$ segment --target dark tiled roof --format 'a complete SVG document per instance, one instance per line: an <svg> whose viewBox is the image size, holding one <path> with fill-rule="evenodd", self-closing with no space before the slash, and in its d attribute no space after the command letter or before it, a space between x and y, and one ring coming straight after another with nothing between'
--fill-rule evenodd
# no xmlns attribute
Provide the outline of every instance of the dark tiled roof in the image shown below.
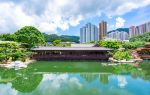
<svg viewBox="0 0 150 95"><path fill-rule="evenodd" d="M75 51L76 50L81 51L79 50L93 51L109 51L113 50L108 48L102 47L37 47L39 48L35 48L31 50L36 51L49 50L59 50L64 51L62 50L66 51L69 50L67 51L71 50Z"/></svg>

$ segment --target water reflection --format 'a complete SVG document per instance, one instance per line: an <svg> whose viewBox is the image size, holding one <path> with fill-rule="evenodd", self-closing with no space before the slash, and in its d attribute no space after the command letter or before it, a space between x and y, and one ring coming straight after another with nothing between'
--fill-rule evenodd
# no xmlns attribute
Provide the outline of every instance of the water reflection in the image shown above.
<svg viewBox="0 0 150 95"><path fill-rule="evenodd" d="M32 91L38 86L42 79L42 74L32 74L31 71L27 70L29 69L25 69L18 71L16 71L12 69L6 69L0 68L0 85L3 84L5 84L9 86L10 87L11 85L11 88L24 93L30 92ZM4 95L6 94L1 94Z"/></svg>
<svg viewBox="0 0 150 95"><path fill-rule="evenodd" d="M18 75L13 77L11 76L13 75L8 76L8 80L5 76L5 83L2 75L0 80L4 82L1 82L0 85L0 95L48 95L46 94L53 95L117 95L115 94L124 95L133 95L133 93L136 95L142 95L140 94L147 95L146 93L150 93L149 89L150 85L150 82L145 82L144 80L140 79L133 79L131 76L127 75L114 75L110 74L90 73L42 73L38 74L38 73L33 74L29 73L24 73L22 74L17 72L15 75ZM140 89L141 93L140 92L136 92L135 89ZM141 86L145 87L144 89L142 88L141 87Z"/></svg>
<svg viewBox="0 0 150 95"><path fill-rule="evenodd" d="M68 73L59 73L49 72L43 67L45 69L32 67L16 71L12 69L7 70L9 69L0 68L0 95L147 95L147 93L150 93L150 72L149 67L144 65L142 69L130 67L131 66L123 66L119 65L121 66L114 67L114 71L109 73L97 72L84 72L78 73L80 72Z"/></svg>
<svg viewBox="0 0 150 95"><path fill-rule="evenodd" d="M92 81L99 79L97 80L101 80L99 81L104 84L108 84L109 80L108 79L109 74L95 74L87 73L83 73L85 74L80 74L81 77L89 83L94 82Z"/></svg>
<svg viewBox="0 0 150 95"><path fill-rule="evenodd" d="M42 79L42 75L32 75L31 74L24 76L25 77L20 76L16 78L16 79L11 82L12 84L12 88L16 89L17 91L25 93L30 92L31 92L36 89L37 85L38 86Z"/></svg>
<svg viewBox="0 0 150 95"><path fill-rule="evenodd" d="M100 77L100 82L104 84L108 84L109 82L108 78L109 74L101 74Z"/></svg>
<svg viewBox="0 0 150 95"><path fill-rule="evenodd" d="M99 75L97 74L85 73L79 75L83 78L83 79L89 83L90 83L98 78Z"/></svg>
<svg viewBox="0 0 150 95"><path fill-rule="evenodd" d="M121 88L123 88L127 85L127 81L125 76L119 75L117 76L118 82L118 86Z"/></svg>

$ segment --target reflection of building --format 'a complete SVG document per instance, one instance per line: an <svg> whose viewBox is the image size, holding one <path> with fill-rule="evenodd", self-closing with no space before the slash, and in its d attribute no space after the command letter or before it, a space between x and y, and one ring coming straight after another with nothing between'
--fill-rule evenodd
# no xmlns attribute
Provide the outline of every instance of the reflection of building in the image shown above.
<svg viewBox="0 0 150 95"><path fill-rule="evenodd" d="M100 23L99 24L99 31L100 35L98 36L100 36L100 40L104 39L107 35L107 22L103 21Z"/></svg>
<svg viewBox="0 0 150 95"><path fill-rule="evenodd" d="M81 74L79 75L83 78L89 83L97 79L98 78L98 74L87 73L85 74Z"/></svg>
<svg viewBox="0 0 150 95"><path fill-rule="evenodd" d="M137 26L131 26L129 29L129 36L132 37L137 35L142 34L146 32L150 32L150 22Z"/></svg>
<svg viewBox="0 0 150 95"><path fill-rule="evenodd" d="M108 84L109 83L108 76L110 75L106 74L100 74L100 82L104 84Z"/></svg>
<svg viewBox="0 0 150 95"><path fill-rule="evenodd" d="M97 26L91 24L91 23L87 23L89 24L85 24L87 25L81 28L80 29L80 42L83 43L94 41L98 41L99 39L99 35L98 37L99 34Z"/></svg>
<svg viewBox="0 0 150 95"><path fill-rule="evenodd" d="M108 32L107 37L112 39L121 40L127 40L129 36L128 31L130 30L127 28L121 28Z"/></svg>

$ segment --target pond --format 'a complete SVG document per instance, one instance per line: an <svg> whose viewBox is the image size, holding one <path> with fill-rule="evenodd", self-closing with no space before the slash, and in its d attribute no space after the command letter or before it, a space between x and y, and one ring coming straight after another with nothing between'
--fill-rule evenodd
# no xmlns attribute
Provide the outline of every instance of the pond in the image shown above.
<svg viewBox="0 0 150 95"><path fill-rule="evenodd" d="M106 62L92 61L39 61L29 65L28 68L19 70L0 68L0 95L150 95L150 62L145 62L141 64L138 68L133 67L129 65L121 65L109 67L102 67L101 64Z"/></svg>

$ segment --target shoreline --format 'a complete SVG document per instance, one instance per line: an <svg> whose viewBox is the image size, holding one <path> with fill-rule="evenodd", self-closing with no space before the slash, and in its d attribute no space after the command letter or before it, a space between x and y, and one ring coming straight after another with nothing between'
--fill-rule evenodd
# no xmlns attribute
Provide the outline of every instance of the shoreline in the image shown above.
<svg viewBox="0 0 150 95"><path fill-rule="evenodd" d="M18 66L18 64L16 65L13 63L18 61L12 61L11 63L7 64L0 64L0 67L9 68L7 69L14 68L17 66ZM24 66L19 68L26 68L28 64L30 64L34 62L36 62L36 60L29 60L25 62L19 61L17 62L22 62L21 65L23 63Z"/></svg>

